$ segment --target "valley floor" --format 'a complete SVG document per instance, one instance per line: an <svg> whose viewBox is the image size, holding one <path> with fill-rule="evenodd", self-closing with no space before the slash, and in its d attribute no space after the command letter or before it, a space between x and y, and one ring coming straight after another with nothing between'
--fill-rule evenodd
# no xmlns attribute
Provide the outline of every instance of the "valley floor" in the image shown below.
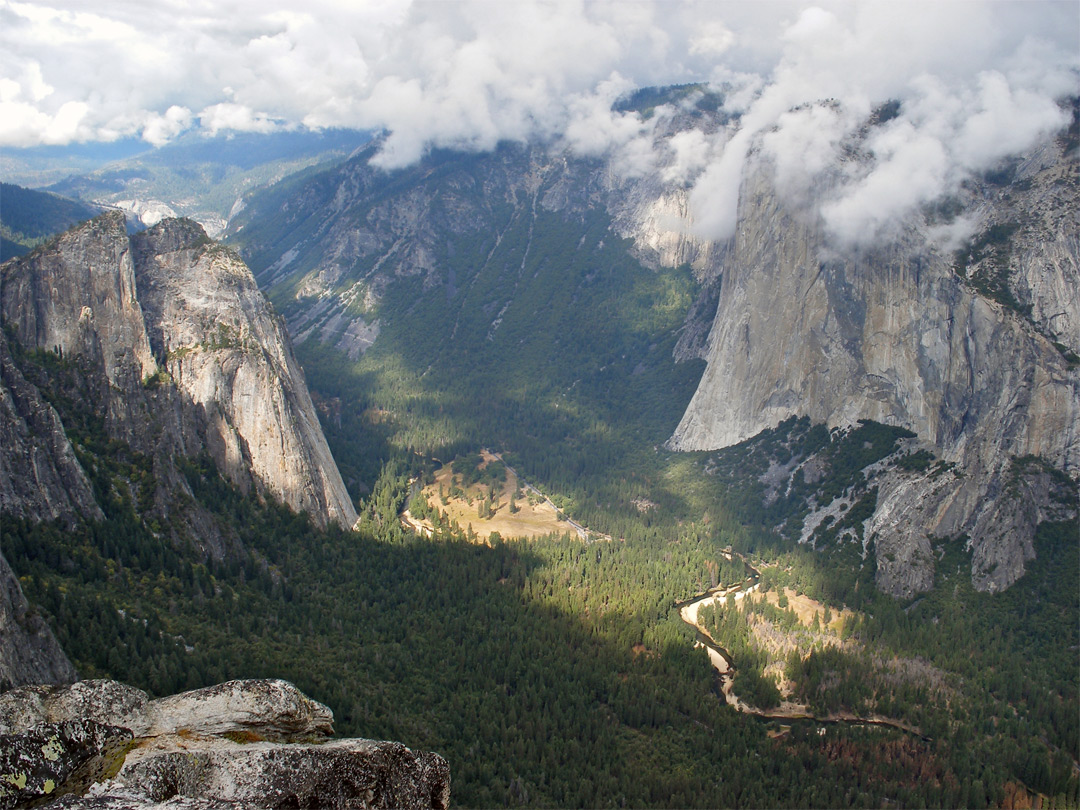
<svg viewBox="0 0 1080 810"><path fill-rule="evenodd" d="M589 536L588 530L560 511L551 500L535 487L520 480L515 470L507 465L505 479L491 488L479 483L460 488L452 464L447 463L434 473L434 481L418 490L430 509L440 512L445 520L475 534L478 539L487 541L496 533L501 537L533 538L557 534L574 534L583 540ZM432 516L417 518L407 507L402 516L403 524L419 533L430 535L436 530ZM495 462L502 462L501 456L486 449L481 452L483 460L482 469ZM481 516L479 510L490 493L493 512L488 516ZM512 496L514 500L514 511L510 511ZM449 495L453 489L461 494Z"/></svg>
<svg viewBox="0 0 1080 810"><path fill-rule="evenodd" d="M923 733L917 726L878 714L861 715L845 710L835 711L823 714L814 712L810 706L790 699L792 684L783 679L783 653L801 652L790 633L786 634L766 621L759 622L755 636L771 636L764 644L773 660L765 669L765 674L774 674L779 682L782 699L777 707L761 709L735 694L735 667L730 656L712 636L706 622L698 617L704 608L742 610L745 606L743 600L761 589L760 579L756 576L732 586L714 589L704 596L679 607L680 618L709 642L695 641L695 648L705 647L711 664L718 674L725 701L740 712L774 720L810 720L828 723L845 722L892 727L922 737ZM786 587L781 593L771 591L764 595L765 601L777 608L781 601L794 614L800 626L808 629L816 626L830 638L815 638L815 646L821 644L842 646L839 630L854 618L852 611L840 610L835 617L823 624L822 617L831 618L828 606Z"/></svg>

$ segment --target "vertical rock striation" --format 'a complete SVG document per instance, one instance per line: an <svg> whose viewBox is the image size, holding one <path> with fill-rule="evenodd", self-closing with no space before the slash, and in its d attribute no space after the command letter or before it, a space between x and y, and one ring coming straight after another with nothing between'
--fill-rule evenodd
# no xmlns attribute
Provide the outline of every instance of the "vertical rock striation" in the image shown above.
<svg viewBox="0 0 1080 810"><path fill-rule="evenodd" d="M953 269L951 259L936 250L919 224L911 223L893 243L875 249L836 251L827 243L823 228L813 215L789 207L776 191L770 166L762 161L743 184L737 233L724 268L723 286L709 341L708 368L669 444L680 450L715 449L740 442L793 415L843 427L865 418L913 429L958 470L945 479L893 475L882 480L877 512L868 526L879 548L878 584L890 593L906 597L933 584L933 564L926 536L968 536L973 552L973 582L982 590L997 590L1015 582L1032 556L1035 525L1049 513L1048 489L1035 490L1038 476L1012 487L1015 460L1035 456L1075 478L1080 471L1080 372L1029 318L975 291ZM1059 240L1031 252L1019 275L1042 311L1072 309L1069 273L1076 273L1075 233L1062 228ZM1019 252L1029 231L1061 218L1047 212L1045 186L1033 181L1011 195L1012 215L1030 224L1015 247ZM1054 320L1064 340L1073 316L1064 314ZM1031 508L1018 509L1013 502L1021 491ZM1076 183L1066 187L1076 212ZM1032 286L1035 263L1041 280Z"/></svg>
<svg viewBox="0 0 1080 810"><path fill-rule="evenodd" d="M45 622L27 603L18 581L4 556L0 552L0 692L29 684L61 684L76 680L77 673Z"/></svg>
<svg viewBox="0 0 1080 810"><path fill-rule="evenodd" d="M253 484L260 493L268 493L296 510L310 512L319 523L335 522L350 528L358 519L321 430L301 370L284 329L248 269L235 254L210 242L199 225L187 220L167 220L132 239L136 260L136 277L147 318L150 343L187 407L197 411L203 441L223 474L245 491Z"/></svg>
<svg viewBox="0 0 1080 810"><path fill-rule="evenodd" d="M223 475L241 488L271 496L325 525L332 521L351 528L357 517L325 440L287 336L246 266L229 252L213 244L197 224L169 219L131 241L120 213L113 211L72 230L36 252L3 265L0 305L3 322L24 350L54 353L79 373L81 398L104 415L107 433L155 459L155 474L172 489L186 486L169 460L173 455L209 452ZM54 415L9 360L4 358L0 404L5 414L2 431L18 440L2 452L5 463L0 489L5 510L41 518L75 514L98 515ZM29 474L40 488L37 503L20 489L19 476Z"/></svg>

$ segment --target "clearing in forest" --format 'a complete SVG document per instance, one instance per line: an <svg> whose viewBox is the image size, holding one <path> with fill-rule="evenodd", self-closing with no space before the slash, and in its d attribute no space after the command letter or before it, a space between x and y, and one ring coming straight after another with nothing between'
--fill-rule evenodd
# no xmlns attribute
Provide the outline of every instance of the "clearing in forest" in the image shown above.
<svg viewBox="0 0 1080 810"><path fill-rule="evenodd" d="M420 490L409 503L403 519L416 530L431 533L437 520L455 522L464 530L472 529L478 539L487 540L496 532L502 537L538 537L553 534L582 534L580 527L565 518L550 500L534 488L521 484L514 470L506 466L499 456L485 449L471 456L460 456L452 462L444 465L434 474L435 480Z"/></svg>

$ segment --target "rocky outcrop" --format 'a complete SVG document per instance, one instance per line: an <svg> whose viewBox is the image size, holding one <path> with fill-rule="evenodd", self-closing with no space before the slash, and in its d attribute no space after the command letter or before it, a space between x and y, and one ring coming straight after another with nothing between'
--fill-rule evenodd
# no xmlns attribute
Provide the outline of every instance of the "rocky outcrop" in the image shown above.
<svg viewBox="0 0 1080 810"><path fill-rule="evenodd" d="M103 797L142 799L142 807L180 797L191 800L208 799L251 808L445 808L449 806L449 770L444 760L436 754L414 752L399 743L364 740L340 740L317 745L304 744L236 743L220 738L189 737L156 741L129 754L118 776L92 791L89 801L69 802L63 807L96 807Z"/></svg>
<svg viewBox="0 0 1080 810"><path fill-rule="evenodd" d="M412 751L400 743L357 739L324 741L331 732L332 712L283 681L234 681L153 701L139 690L110 681L87 681L64 688L24 688L0 695L0 737L8 754L0 763L0 807L16 806L49 795L71 794L53 806L69 808L136 808L160 806L202 808L229 807L254 808L445 808L449 806L449 769L444 759L436 754Z"/></svg>
<svg viewBox="0 0 1080 810"><path fill-rule="evenodd" d="M42 723L57 723L85 720L127 728L138 734L149 729L147 709L150 702L148 695L142 690L111 680L85 680L61 686L46 684L33 684L10 690L0 695L0 734L16 734L24 732Z"/></svg>
<svg viewBox="0 0 1080 810"><path fill-rule="evenodd" d="M29 686L11 690L0 696L0 733L17 733L40 724L90 719L103 724L128 728L138 737L157 736L181 730L202 735L221 735L231 733L251 733L261 739L276 740L325 737L332 733L332 714L327 707L311 700L285 680L239 680L154 700L141 690L112 680L86 680L63 686Z"/></svg>
<svg viewBox="0 0 1080 810"><path fill-rule="evenodd" d="M45 723L18 734L10 735L0 734L0 808L6 809L44 801L71 793L83 792L96 782L112 773L122 760L125 748L132 738L130 730L100 724L90 719L56 723Z"/></svg>
<svg viewBox="0 0 1080 810"><path fill-rule="evenodd" d="M155 736L179 728L197 729L200 733L218 735L234 732L253 732L263 739L282 740L305 738L318 738L332 734L333 715L327 707L308 698L291 684L281 680L259 680L255 681L231 681L223 684L152 701L148 704L149 728L145 735Z"/></svg>
<svg viewBox="0 0 1080 810"><path fill-rule="evenodd" d="M1030 322L1004 305L976 293L953 271L951 257L939 254L915 222L891 245L873 250L836 252L826 241L823 228L813 215L789 208L776 192L770 166L763 161L744 184L740 205L740 223L724 273L723 286L709 344L708 368L670 443L677 450L713 449L735 444L791 416L806 416L835 427L866 419L907 427L933 446L960 474L943 479L889 477L881 482L878 509L869 527L878 551L878 584L888 592L904 597L931 586L933 570L927 537L968 535L974 551L972 579L981 590L1001 590L1023 575L1040 510L1004 505L1020 491L1007 485L1014 459L1035 456L1075 477L1080 471L1080 373ZM1046 491L1033 502L1047 501Z"/></svg>
<svg viewBox="0 0 1080 810"><path fill-rule="evenodd" d="M185 491L186 484L169 459L209 451L222 475L243 489L274 497L298 511L307 511L320 526L332 522L351 528L357 516L325 440L288 338L247 268L233 254L213 244L197 224L169 219L131 241L121 213L114 211L82 225L30 255L5 264L0 289L0 314L23 350L45 352L63 361L79 382L76 398L103 415L108 435L153 458L161 492ZM54 412L40 400L14 364L4 358L0 401L5 417L1 431L13 441L4 444L0 494L5 510L39 519L70 515L99 516Z"/></svg>
<svg viewBox="0 0 1080 810"><path fill-rule="evenodd" d="M0 692L28 684L49 684L68 683L78 678L75 669L60 647L44 619L28 605L18 581L4 556L0 552ZM5 728L0 721L0 732Z"/></svg>

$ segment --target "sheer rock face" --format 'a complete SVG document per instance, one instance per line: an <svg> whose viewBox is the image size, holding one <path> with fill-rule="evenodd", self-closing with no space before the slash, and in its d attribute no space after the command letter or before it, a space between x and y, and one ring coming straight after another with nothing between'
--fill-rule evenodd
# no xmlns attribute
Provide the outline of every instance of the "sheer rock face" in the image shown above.
<svg viewBox="0 0 1080 810"><path fill-rule="evenodd" d="M0 512L34 520L63 520L69 524L81 517L100 519L103 515L94 498L92 488L76 458L59 416L34 385L27 381L11 357L6 336L0 331L0 472Z"/></svg>
<svg viewBox="0 0 1080 810"><path fill-rule="evenodd" d="M170 219L129 240L121 213L109 213L68 232L47 247L5 265L0 290L0 313L24 349L56 352L80 370L87 398L105 415L107 433L155 459L155 474L169 492L187 486L167 458L209 450L223 475L243 489L271 495L296 510L309 512L320 526L334 521L351 528L357 517L318 423L302 374L283 329L242 261L212 243L195 223ZM89 504L68 445L49 425L58 421L13 366L4 359L0 404L6 414L1 430L16 439L2 451L5 462L0 488L3 510L41 519L71 514L96 515L96 505ZM40 486L38 496L19 491L18 475L29 473Z"/></svg>
<svg viewBox="0 0 1080 810"><path fill-rule="evenodd" d="M1080 180L1080 160L1063 158L1060 143L1051 141L1034 150L1020 161L1015 169L1013 185L1019 185L1024 193L1018 194L1002 189L992 204L986 206L985 213L990 221L999 225L1025 223L1016 233L1009 258L1011 287L1019 303L1030 308L1029 319L1045 334L1076 352L1080 352L1080 209L1077 197L1077 185Z"/></svg>
<svg viewBox="0 0 1080 810"><path fill-rule="evenodd" d="M75 228L29 258L15 261L3 275L2 309L5 323L13 327L20 343L26 347L57 351L66 356L81 356L100 363L109 384L123 389L140 382L157 369L146 335L143 314L137 298L133 260L122 213L111 212Z"/></svg>
<svg viewBox="0 0 1080 810"><path fill-rule="evenodd" d="M95 398L112 436L139 445L146 419L145 399L141 394L143 380L157 370L146 335L143 314L137 298L131 250L122 214L114 211L78 226L32 254L9 262L4 267L0 289L0 316L24 349L55 352L62 357L83 362L96 371Z"/></svg>
<svg viewBox="0 0 1080 810"><path fill-rule="evenodd" d="M1032 558L1035 526L1047 513L1050 492L1037 476L1020 488L1010 487L1013 459L1035 455L1075 478L1080 472L1080 374L1029 319L972 291L952 269L951 258L937 253L919 226L911 225L887 247L845 252L830 250L820 223L803 212L791 210L777 194L769 165L763 164L743 184L737 233L724 269L723 287L709 340L708 367L670 445L681 450L715 449L735 444L793 415L838 427L869 419L913 429L961 473L943 478L892 476L881 480L877 511L868 526L877 548L879 586L896 596L909 596L933 585L933 565L927 536L968 536L974 552L972 578L977 588L994 591L1008 586L1024 573L1024 561ZM1042 310L1074 311L1076 236L1047 211L1045 184L1034 182L1011 196L1012 213L1029 210L1038 230L1049 217L1061 227L1061 237L1044 248L1058 258L1043 262L1038 251L1022 266L1040 268L1023 274ZM1063 340L1072 314L1055 319ZM1028 505L1013 503L1021 490ZM1070 186L1075 213L1076 183ZM984 211L986 222L998 215Z"/></svg>
<svg viewBox="0 0 1080 810"><path fill-rule="evenodd" d="M35 687L13 690L0 696L0 740L13 754L0 762L12 776L0 797L0 808L50 795L70 794L52 806L71 808L137 808L161 806L189 808L241 807L246 808L445 808L449 806L449 769L444 759L436 754L412 751L399 743L364 740L321 741L331 731L332 712L281 680L236 681L152 701L140 690L111 681L88 681L61 688Z"/></svg>
<svg viewBox="0 0 1080 810"><path fill-rule="evenodd" d="M33 683L67 683L77 679L77 673L59 645L45 621L29 607L18 581L4 556L0 552L0 691ZM0 731L4 725L0 719Z"/></svg>
<svg viewBox="0 0 1080 810"><path fill-rule="evenodd" d="M221 471L244 490L251 484L297 510L311 512L320 523L335 522L350 528L358 519L321 430L302 373L280 320L275 316L246 265L230 251L210 244L200 227L191 221L169 220L133 239L136 258L136 278L148 321L150 343L184 399L198 412L205 442Z"/></svg>

